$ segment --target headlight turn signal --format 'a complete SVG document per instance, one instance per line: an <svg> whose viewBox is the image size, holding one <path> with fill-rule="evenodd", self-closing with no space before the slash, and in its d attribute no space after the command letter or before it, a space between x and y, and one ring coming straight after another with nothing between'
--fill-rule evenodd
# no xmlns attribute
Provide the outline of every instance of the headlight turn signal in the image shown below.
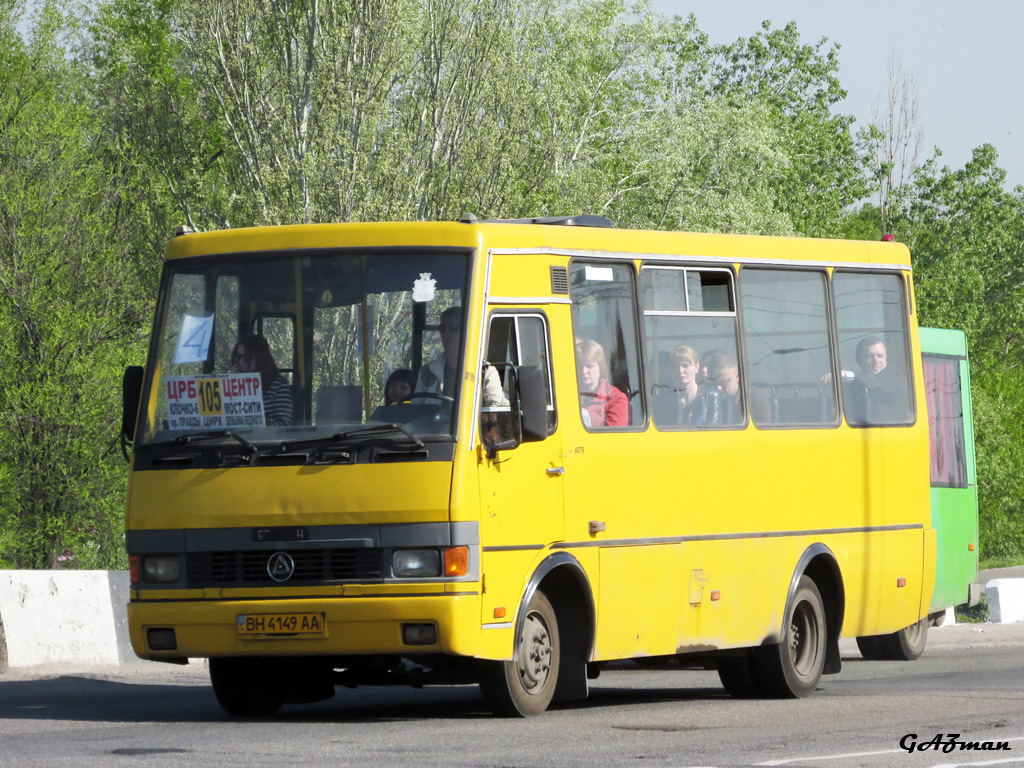
<svg viewBox="0 0 1024 768"><path fill-rule="evenodd" d="M455 547L449 547L444 550L444 576L451 577L465 576L468 572L468 546L457 546Z"/></svg>

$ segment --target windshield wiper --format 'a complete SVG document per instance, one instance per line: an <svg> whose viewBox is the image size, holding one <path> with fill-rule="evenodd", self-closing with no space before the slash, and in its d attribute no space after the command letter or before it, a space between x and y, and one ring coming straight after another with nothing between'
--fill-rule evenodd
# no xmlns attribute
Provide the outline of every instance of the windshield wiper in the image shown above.
<svg viewBox="0 0 1024 768"><path fill-rule="evenodd" d="M266 456L292 451L300 452L346 442L352 440L357 440L396 433L400 433L418 448L424 448L424 443L401 424L393 423L386 423L345 431L322 437L284 441L276 445L260 450L258 454Z"/></svg>
<svg viewBox="0 0 1024 768"><path fill-rule="evenodd" d="M198 432L179 435L169 440L148 444L152 445L187 445L192 443L228 439L236 440L252 454L259 453L257 446L237 433L231 430L218 430L214 431Z"/></svg>

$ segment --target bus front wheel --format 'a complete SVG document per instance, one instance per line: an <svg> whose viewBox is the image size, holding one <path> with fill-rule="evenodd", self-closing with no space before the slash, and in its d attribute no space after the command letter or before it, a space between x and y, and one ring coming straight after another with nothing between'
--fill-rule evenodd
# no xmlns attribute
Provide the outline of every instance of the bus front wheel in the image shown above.
<svg viewBox="0 0 1024 768"><path fill-rule="evenodd" d="M560 648L558 627L554 609L544 593L537 590L531 599L526 611L513 661L479 661L479 684L485 699L494 713L501 716L522 717L541 714L547 709L554 695L560 664Z"/></svg>
<svg viewBox="0 0 1024 768"><path fill-rule="evenodd" d="M783 627L782 643L776 645L762 646L755 650L758 678L766 694L780 698L803 698L809 696L816 688L824 669L827 644L827 630L823 601L816 585L811 577L801 576Z"/></svg>
<svg viewBox="0 0 1024 768"><path fill-rule="evenodd" d="M209 663L211 683L218 702L227 714L238 717L253 717L268 716L277 712L285 701L288 691L288 682L282 664L271 659L249 658L210 658Z"/></svg>

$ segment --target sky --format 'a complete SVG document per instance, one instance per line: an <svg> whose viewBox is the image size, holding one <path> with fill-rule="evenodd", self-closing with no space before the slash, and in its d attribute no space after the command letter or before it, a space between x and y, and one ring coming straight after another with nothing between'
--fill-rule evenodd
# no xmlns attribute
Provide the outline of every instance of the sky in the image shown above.
<svg viewBox="0 0 1024 768"><path fill-rule="evenodd" d="M823 36L840 45L838 79L849 95L835 108L856 118L858 125L866 125L883 106L888 88L890 57L897 55L905 72L917 78L920 118L924 131L921 161L932 155L933 146L943 151L939 164L962 169L974 148L988 142L997 148L1000 166L1007 171L1006 188L1024 184L1024 49L1024 0L858 0L652 0L655 11L668 15L696 15L698 28L708 35L712 43L724 43L756 33L766 18L778 29L795 20L803 42L815 43Z"/></svg>

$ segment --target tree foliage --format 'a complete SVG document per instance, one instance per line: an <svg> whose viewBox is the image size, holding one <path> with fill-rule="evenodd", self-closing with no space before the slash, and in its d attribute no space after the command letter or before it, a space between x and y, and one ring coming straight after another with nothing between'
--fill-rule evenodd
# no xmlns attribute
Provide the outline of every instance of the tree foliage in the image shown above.
<svg viewBox="0 0 1024 768"><path fill-rule="evenodd" d="M1019 468L1024 465L1024 335L1021 330L1024 319L1024 190L1007 191L995 148L987 144L975 149L971 159L962 169L937 168L935 160L924 165L894 224L897 237L909 243L913 252L920 317L923 324L959 328L967 332L972 364L982 532L982 554L987 557L1024 557L1024 479Z"/></svg>
<svg viewBox="0 0 1024 768"><path fill-rule="evenodd" d="M0 451L4 462L0 482L0 561L20 567L49 567L69 555L85 566L121 560L116 545L121 506L113 490L123 485L124 470L113 458L113 422L117 413L120 374L147 318L144 301L138 301L137 260L125 250L119 234L120 223L134 212L123 196L123 169L93 145L89 105L67 97L79 90L84 73L64 56L75 28L50 4L41 9L26 43L7 25L0 33L0 168L0 380Z"/></svg>
<svg viewBox="0 0 1024 768"><path fill-rule="evenodd" d="M768 109L782 136L782 150L790 162L771 179L777 199L782 200L795 229L801 234L813 236L834 236L839 232L848 206L864 197L869 191L869 180L865 173L865 157L852 132L854 117L833 111L846 94L838 78L838 45L829 46L826 37L810 45L802 41L794 21L774 30L770 21L764 21L760 31L749 38L741 38L732 44L716 47L707 76L708 87L738 106L753 103Z"/></svg>
<svg viewBox="0 0 1024 768"><path fill-rule="evenodd" d="M115 454L120 370L141 356L164 243L177 223L203 230L259 224L330 221L517 217L585 212L606 214L624 227L875 238L889 226L913 249L923 321L967 329L973 346L986 551L1024 551L1019 512L1022 390L1020 326L1021 193L1006 192L993 148L981 147L964 170L911 160L894 176L896 152L914 135L893 101L888 118L859 130L838 107L843 96L836 44L803 41L795 24L764 23L752 35L714 46L692 18L659 16L642 0L107 0L80 6L69 0L0 0L0 456L0 564L36 567L119 563L124 470ZM876 192L882 209L863 202Z"/></svg>

